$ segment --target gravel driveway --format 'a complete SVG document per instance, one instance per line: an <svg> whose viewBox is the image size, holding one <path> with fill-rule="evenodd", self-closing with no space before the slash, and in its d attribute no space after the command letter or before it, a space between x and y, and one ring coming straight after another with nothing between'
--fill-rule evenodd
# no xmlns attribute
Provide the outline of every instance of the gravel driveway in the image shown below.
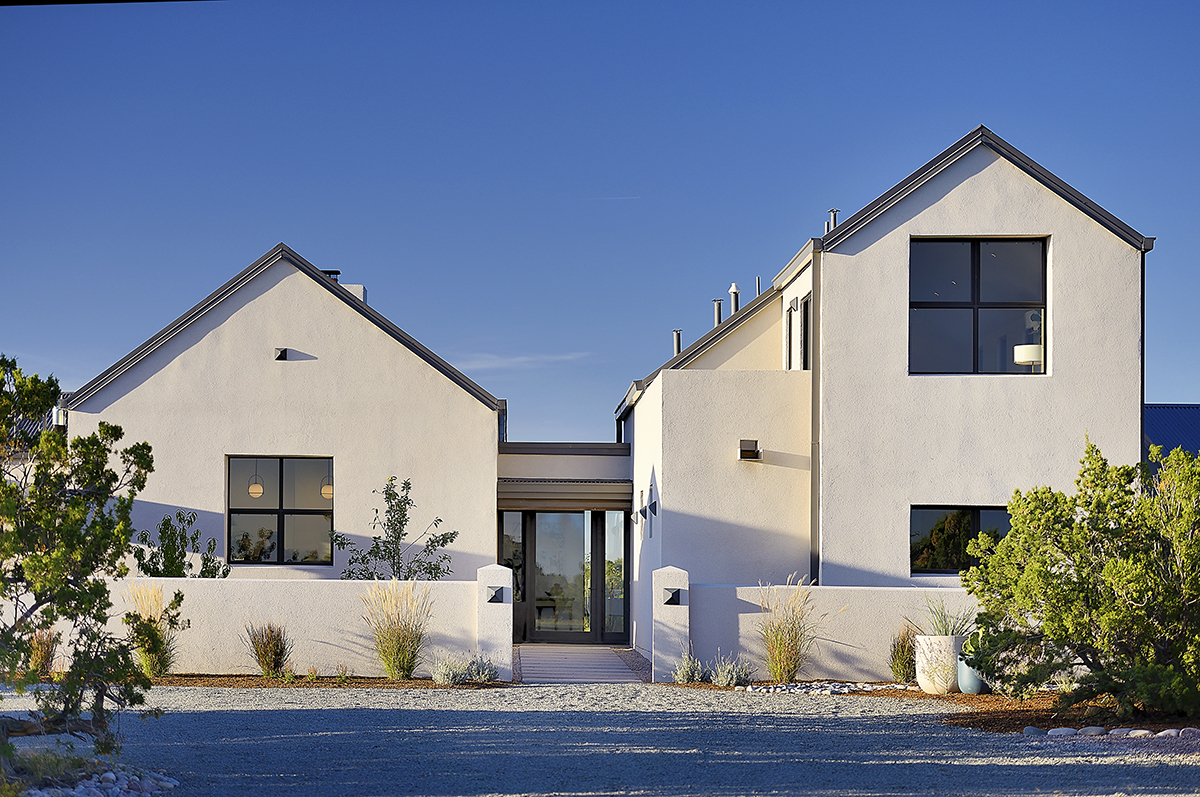
<svg viewBox="0 0 1200 797"><path fill-rule="evenodd" d="M598 794L691 795L786 794L889 795L919 793L942 795L1039 794L1115 795L1200 793L1200 744L1186 741L1027 737L948 728L934 721L946 704L885 698L755 694L677 689L666 685L528 685L496 690L390 690L154 688L150 698L169 712L159 720L124 719L126 763L166 771L183 782L176 795L455 795ZM8 697L2 707L8 714L24 699Z"/></svg>

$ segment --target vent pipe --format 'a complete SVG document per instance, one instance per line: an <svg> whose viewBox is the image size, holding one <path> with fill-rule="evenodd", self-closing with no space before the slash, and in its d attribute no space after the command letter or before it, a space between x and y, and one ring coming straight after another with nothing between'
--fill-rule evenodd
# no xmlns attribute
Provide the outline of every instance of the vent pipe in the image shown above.
<svg viewBox="0 0 1200 797"><path fill-rule="evenodd" d="M830 215L830 220L826 222L825 231L826 235L833 230L837 225L837 214L841 211L835 208L828 211Z"/></svg>
<svg viewBox="0 0 1200 797"><path fill-rule="evenodd" d="M719 326L722 321L722 307L723 299L718 298L712 300L714 304L714 327Z"/></svg>
<svg viewBox="0 0 1200 797"><path fill-rule="evenodd" d="M740 292L736 283L732 283L729 292L731 299L731 316L739 311L740 307Z"/></svg>
<svg viewBox="0 0 1200 797"><path fill-rule="evenodd" d="M673 345L674 355L676 356L680 354L682 350L682 346L681 329L672 329L673 337Z"/></svg>
<svg viewBox="0 0 1200 797"><path fill-rule="evenodd" d="M755 280L756 288L756 296L761 295L761 286L760 277L756 276Z"/></svg>

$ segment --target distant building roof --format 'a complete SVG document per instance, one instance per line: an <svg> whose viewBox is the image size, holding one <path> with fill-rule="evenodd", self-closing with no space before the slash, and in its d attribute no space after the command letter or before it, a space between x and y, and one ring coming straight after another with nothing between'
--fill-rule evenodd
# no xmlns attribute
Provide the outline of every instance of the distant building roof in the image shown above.
<svg viewBox="0 0 1200 797"><path fill-rule="evenodd" d="M1144 410L1144 436L1143 445L1146 450L1152 445L1161 445L1166 453L1180 447L1192 453L1200 452L1200 404L1146 404Z"/></svg>

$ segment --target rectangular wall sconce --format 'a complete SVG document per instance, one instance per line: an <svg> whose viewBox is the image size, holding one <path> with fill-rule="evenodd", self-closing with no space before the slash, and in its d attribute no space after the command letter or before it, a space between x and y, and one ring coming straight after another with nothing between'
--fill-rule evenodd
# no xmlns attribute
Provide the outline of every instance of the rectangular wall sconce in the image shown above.
<svg viewBox="0 0 1200 797"><path fill-rule="evenodd" d="M275 354L274 359L277 361L286 361L288 358L288 348L275 348Z"/></svg>
<svg viewBox="0 0 1200 797"><path fill-rule="evenodd" d="M486 591L487 597L486 602L490 604L497 603L504 603L504 587L500 586L487 586Z"/></svg>
<svg viewBox="0 0 1200 797"><path fill-rule="evenodd" d="M682 595L684 590L677 588L664 588L663 593L663 605L677 606L682 605Z"/></svg>
<svg viewBox="0 0 1200 797"><path fill-rule="evenodd" d="M759 447L757 439L740 439L738 460L757 461L762 460L762 451Z"/></svg>

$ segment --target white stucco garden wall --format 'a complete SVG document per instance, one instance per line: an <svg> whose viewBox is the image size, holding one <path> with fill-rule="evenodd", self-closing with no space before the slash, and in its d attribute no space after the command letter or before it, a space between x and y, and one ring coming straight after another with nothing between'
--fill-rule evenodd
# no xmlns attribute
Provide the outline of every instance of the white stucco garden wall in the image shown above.
<svg viewBox="0 0 1200 797"><path fill-rule="evenodd" d="M413 479L410 537L421 533L436 515L444 520L441 530L457 529L461 535L452 547L454 579L474 580L477 567L496 562L497 414L306 275L285 262L277 262L70 413L70 434L88 434L102 420L123 426L126 441L149 441L156 467L134 510L135 526L152 530L163 515L180 507L198 512L203 535L217 538L220 556L226 553L226 456L233 455L333 457L335 530L366 541L375 507L383 508L382 496L373 494L390 475ZM232 578L338 578L347 554L334 552L334 566L234 565ZM273 360L276 346L289 348L288 361Z"/></svg>
<svg viewBox="0 0 1200 797"><path fill-rule="evenodd" d="M1134 463L1140 459L1141 364L1141 254L1007 161L980 146L822 257L820 358L821 584L897 586L922 582L909 576L909 508L918 504L1006 505L1014 489L1045 485L1071 492L1087 434L1114 463ZM909 242L915 236L1027 236L1047 239L1047 375L1002 375L908 376Z"/></svg>
<svg viewBox="0 0 1200 797"><path fill-rule="evenodd" d="M665 515L661 510L657 517L650 517L648 525L637 513L649 495L657 496L661 482L663 451L662 424L663 398L661 380L656 379L645 390L634 410L625 421L626 439L630 442L633 465L633 523L631 537L632 560L631 571L631 642L636 649L649 658L652 654L652 572L662 566L662 544Z"/></svg>

